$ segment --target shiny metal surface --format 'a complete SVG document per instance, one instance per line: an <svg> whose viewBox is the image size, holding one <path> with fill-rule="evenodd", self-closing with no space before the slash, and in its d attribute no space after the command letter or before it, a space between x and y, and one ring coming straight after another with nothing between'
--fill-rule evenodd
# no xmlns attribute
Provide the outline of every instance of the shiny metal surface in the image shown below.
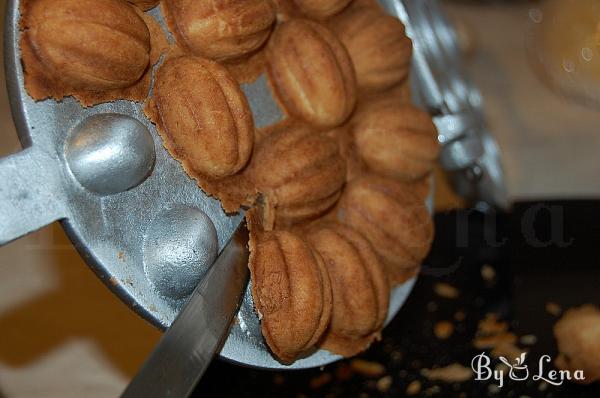
<svg viewBox="0 0 600 398"><path fill-rule="evenodd" d="M247 266L248 256L246 245L248 233L244 226L240 226L219 257L196 288L170 327L163 336L145 364L129 385L122 396L127 398L150 397L185 397L189 395L209 364L228 331L228 327L239 305L242 292L248 281L249 273Z"/></svg>
<svg viewBox="0 0 600 398"><path fill-rule="evenodd" d="M68 206L61 194L63 176L57 166L60 162L55 154L47 152L38 147L30 147L19 153L0 159L0 222L0 245L5 244L19 237L65 217L68 212Z"/></svg>
<svg viewBox="0 0 600 398"><path fill-rule="evenodd" d="M173 207L165 209L152 220L144 237L142 250L144 272L149 280L159 293L166 297L177 299L187 297L194 290L216 258L218 250L218 239L216 230L210 218L200 209L184 205L174 205Z"/></svg>
<svg viewBox="0 0 600 398"><path fill-rule="evenodd" d="M487 128L483 114L483 105L481 95L464 73L461 63L461 57L455 32L445 16L437 0L417 0L387 1L379 0L389 12L398 16L406 26L407 33L413 41L413 92L418 102L434 114L434 120L439 132L439 142L443 145L440 160L443 167L452 173L456 191L474 202L480 202L506 208L508 204L504 175L497 145Z"/></svg>
<svg viewBox="0 0 600 398"><path fill-rule="evenodd" d="M93 115L85 119L72 129L71 133L66 140L65 157L70 170L80 184L91 191L104 195L122 192L140 184L149 174L155 162L155 153L153 140L146 126L129 116L111 113Z"/></svg>

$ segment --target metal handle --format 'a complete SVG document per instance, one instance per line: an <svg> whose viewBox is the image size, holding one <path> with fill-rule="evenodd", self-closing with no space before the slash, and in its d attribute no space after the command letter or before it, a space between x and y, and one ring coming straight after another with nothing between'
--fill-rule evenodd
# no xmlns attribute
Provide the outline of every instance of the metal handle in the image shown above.
<svg viewBox="0 0 600 398"><path fill-rule="evenodd" d="M413 61L414 93L418 103L436 114L434 120L439 132L438 139L443 146L440 161L443 168L452 173L455 189L460 195L476 202L484 202L505 208L508 204L498 147L486 127L480 93L466 76L463 69L456 35L437 0L404 0L393 2L396 6L395 12L406 26L406 31L413 41Z"/></svg>
<svg viewBox="0 0 600 398"><path fill-rule="evenodd" d="M0 159L0 246L58 220L66 217L67 213L65 202L60 196L63 191L60 187L62 178L56 157L39 150L35 147L30 147L16 154Z"/></svg>

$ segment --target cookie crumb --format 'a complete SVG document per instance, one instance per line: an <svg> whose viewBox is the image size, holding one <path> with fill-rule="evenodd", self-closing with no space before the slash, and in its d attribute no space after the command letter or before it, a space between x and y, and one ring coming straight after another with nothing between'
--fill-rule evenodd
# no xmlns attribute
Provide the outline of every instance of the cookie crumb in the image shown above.
<svg viewBox="0 0 600 398"><path fill-rule="evenodd" d="M352 370L359 374L363 376L370 377L374 378L383 376L386 372L385 368L382 364L375 362L365 360L361 359L353 359L350 363Z"/></svg>
<svg viewBox="0 0 600 398"><path fill-rule="evenodd" d="M462 365L457 363L453 363L445 367L440 368L428 369L422 369L421 374L425 377L430 380L437 380L449 383L456 382L463 382L471 379L473 375L473 370Z"/></svg>
<svg viewBox="0 0 600 398"><path fill-rule="evenodd" d="M415 380L410 383L409 384L406 389L406 394L410 396L419 394L421 390L421 383L419 380Z"/></svg>
<svg viewBox="0 0 600 398"><path fill-rule="evenodd" d="M381 392L387 392L390 388L392 384L393 380L391 376L388 375L383 377L378 380L376 385L377 389Z"/></svg>
<svg viewBox="0 0 600 398"><path fill-rule="evenodd" d="M521 344L526 345L535 345L537 342L537 338L536 336L532 334L527 334L529 335L525 335L521 336L520 340L519 340Z"/></svg>
<svg viewBox="0 0 600 398"><path fill-rule="evenodd" d="M438 394L441 392L441 388L439 386L435 385L435 386L430 387L427 389L424 392L426 396L430 396Z"/></svg>
<svg viewBox="0 0 600 398"><path fill-rule="evenodd" d="M494 268L488 264L484 264L481 268L481 275L484 281L490 284L494 283L496 278L496 272Z"/></svg>
<svg viewBox="0 0 600 398"><path fill-rule="evenodd" d="M447 321L438 321L434 326L434 333L437 338L443 340L447 339L453 334L454 330L454 326L451 322Z"/></svg>
<svg viewBox="0 0 600 398"><path fill-rule="evenodd" d="M438 296L450 299L456 299L459 295L459 291L453 286L449 284L441 282L435 284L434 289L435 292Z"/></svg>
<svg viewBox="0 0 600 398"><path fill-rule="evenodd" d="M562 312L562 307L558 304L554 302L547 302L545 306L546 312L554 316L560 316Z"/></svg>
<svg viewBox="0 0 600 398"><path fill-rule="evenodd" d="M403 353L400 351L394 351L390 354L390 358L395 362L400 362L403 358Z"/></svg>
<svg viewBox="0 0 600 398"><path fill-rule="evenodd" d="M319 389L327 384L331 381L332 377L330 373L323 373L318 376L315 377L310 380L309 385L311 389L315 390Z"/></svg>
<svg viewBox="0 0 600 398"><path fill-rule="evenodd" d="M489 384L488 387L488 393L494 395L500 392L500 388L495 384Z"/></svg>
<svg viewBox="0 0 600 398"><path fill-rule="evenodd" d="M336 373L336 378L341 381L346 381L352 378L352 377L354 373L351 367L351 366L344 362L340 364L337 368Z"/></svg>

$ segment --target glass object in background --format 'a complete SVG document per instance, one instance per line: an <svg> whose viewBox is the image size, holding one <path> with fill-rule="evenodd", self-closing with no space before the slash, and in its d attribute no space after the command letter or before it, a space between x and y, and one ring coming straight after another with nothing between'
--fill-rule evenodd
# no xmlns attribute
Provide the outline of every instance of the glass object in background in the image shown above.
<svg viewBox="0 0 600 398"><path fill-rule="evenodd" d="M528 48L534 67L550 86L563 94L576 99L589 105L600 106L600 0L546 0L529 9L529 16L531 23L531 33L529 37Z"/></svg>

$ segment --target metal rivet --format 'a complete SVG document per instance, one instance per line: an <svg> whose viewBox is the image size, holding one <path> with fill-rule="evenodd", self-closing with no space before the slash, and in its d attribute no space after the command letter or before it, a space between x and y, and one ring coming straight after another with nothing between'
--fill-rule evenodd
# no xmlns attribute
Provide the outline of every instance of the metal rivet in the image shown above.
<svg viewBox="0 0 600 398"><path fill-rule="evenodd" d="M118 193L125 191L139 184L146 179L153 167L155 160L155 152L153 140L148 130L142 123L131 117L119 114L97 114L87 118L74 128L67 140L65 148L65 155L69 168L79 183L89 190L102 195Z"/></svg>
<svg viewBox="0 0 600 398"><path fill-rule="evenodd" d="M185 297L192 292L210 266L216 258L218 251L218 241L216 229L208 216L199 209L184 205L177 205L162 211L152 222L144 238L143 247L143 265L146 276L161 295L177 299Z"/></svg>

